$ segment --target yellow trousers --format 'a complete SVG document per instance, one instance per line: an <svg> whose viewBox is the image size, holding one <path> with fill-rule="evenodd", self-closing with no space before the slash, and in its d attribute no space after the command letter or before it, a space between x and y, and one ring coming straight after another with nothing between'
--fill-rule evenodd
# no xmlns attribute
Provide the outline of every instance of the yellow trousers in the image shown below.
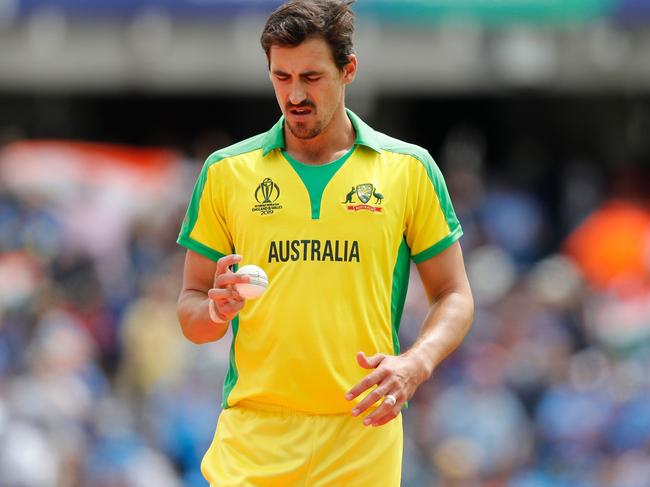
<svg viewBox="0 0 650 487"><path fill-rule="evenodd" d="M383 426L376 427L364 426L362 417L354 417L350 414L338 415L312 415L287 411L269 411L245 407L236 406L225 410L220 415L214 439L203 459L201 466L203 474L212 487L304 486L309 487L400 487L403 438L401 415Z"/></svg>

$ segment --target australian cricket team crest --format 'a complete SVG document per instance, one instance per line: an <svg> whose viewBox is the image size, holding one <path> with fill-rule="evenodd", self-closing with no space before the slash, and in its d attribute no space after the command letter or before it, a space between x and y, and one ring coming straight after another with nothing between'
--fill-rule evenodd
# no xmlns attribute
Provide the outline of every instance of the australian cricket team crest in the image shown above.
<svg viewBox="0 0 650 487"><path fill-rule="evenodd" d="M350 190L346 195L345 200L342 204L345 204L348 211L357 211L366 210L375 213L381 213L384 196L379 192L373 184L369 183L364 183L356 186L352 186Z"/></svg>
<svg viewBox="0 0 650 487"><path fill-rule="evenodd" d="M280 198L280 188L272 179L267 177L257 186L254 192L254 199L256 200L257 204L253 206L252 211L261 213L259 215L268 215L272 214L276 211L282 209L282 205L276 201Z"/></svg>

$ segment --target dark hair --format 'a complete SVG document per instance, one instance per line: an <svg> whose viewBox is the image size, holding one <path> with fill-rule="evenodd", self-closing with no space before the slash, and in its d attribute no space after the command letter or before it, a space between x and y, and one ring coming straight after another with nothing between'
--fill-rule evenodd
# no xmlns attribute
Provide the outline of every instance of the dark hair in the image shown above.
<svg viewBox="0 0 650 487"><path fill-rule="evenodd" d="M297 46L307 39L314 37L321 37L327 42L331 49L334 61L340 71L349 61L348 56L354 52L352 41L352 37L354 30L354 14L351 7L355 0L292 0L277 8L271 15L267 21L261 36L261 43L270 65L270 50L273 45L284 46Z"/></svg>

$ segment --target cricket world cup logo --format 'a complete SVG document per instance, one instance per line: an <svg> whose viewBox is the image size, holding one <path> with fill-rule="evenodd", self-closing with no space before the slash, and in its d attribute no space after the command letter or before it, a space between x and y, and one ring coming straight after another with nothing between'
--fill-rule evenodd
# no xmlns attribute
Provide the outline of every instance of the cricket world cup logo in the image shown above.
<svg viewBox="0 0 650 487"><path fill-rule="evenodd" d="M280 195L280 191L278 185L274 183L271 179L267 177L260 183L255 192L255 198L257 202L261 204L268 203L273 203L278 199Z"/></svg>
<svg viewBox="0 0 650 487"><path fill-rule="evenodd" d="M257 212L261 215L271 215L276 211L282 209L282 205L276 202L280 196L280 188L272 179L267 177L258 185L254 192L254 197L258 204L253 206L252 211Z"/></svg>

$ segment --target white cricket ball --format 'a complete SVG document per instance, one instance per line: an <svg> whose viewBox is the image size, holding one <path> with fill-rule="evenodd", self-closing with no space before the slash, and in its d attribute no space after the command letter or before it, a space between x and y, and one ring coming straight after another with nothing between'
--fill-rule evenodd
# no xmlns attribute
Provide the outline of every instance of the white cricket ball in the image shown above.
<svg viewBox="0 0 650 487"><path fill-rule="evenodd" d="M249 283L236 283L234 286L238 293L245 299L253 299L257 298L263 294L268 286L268 277L264 270L255 265L245 265L238 269L236 273L238 275L247 275L250 279Z"/></svg>

